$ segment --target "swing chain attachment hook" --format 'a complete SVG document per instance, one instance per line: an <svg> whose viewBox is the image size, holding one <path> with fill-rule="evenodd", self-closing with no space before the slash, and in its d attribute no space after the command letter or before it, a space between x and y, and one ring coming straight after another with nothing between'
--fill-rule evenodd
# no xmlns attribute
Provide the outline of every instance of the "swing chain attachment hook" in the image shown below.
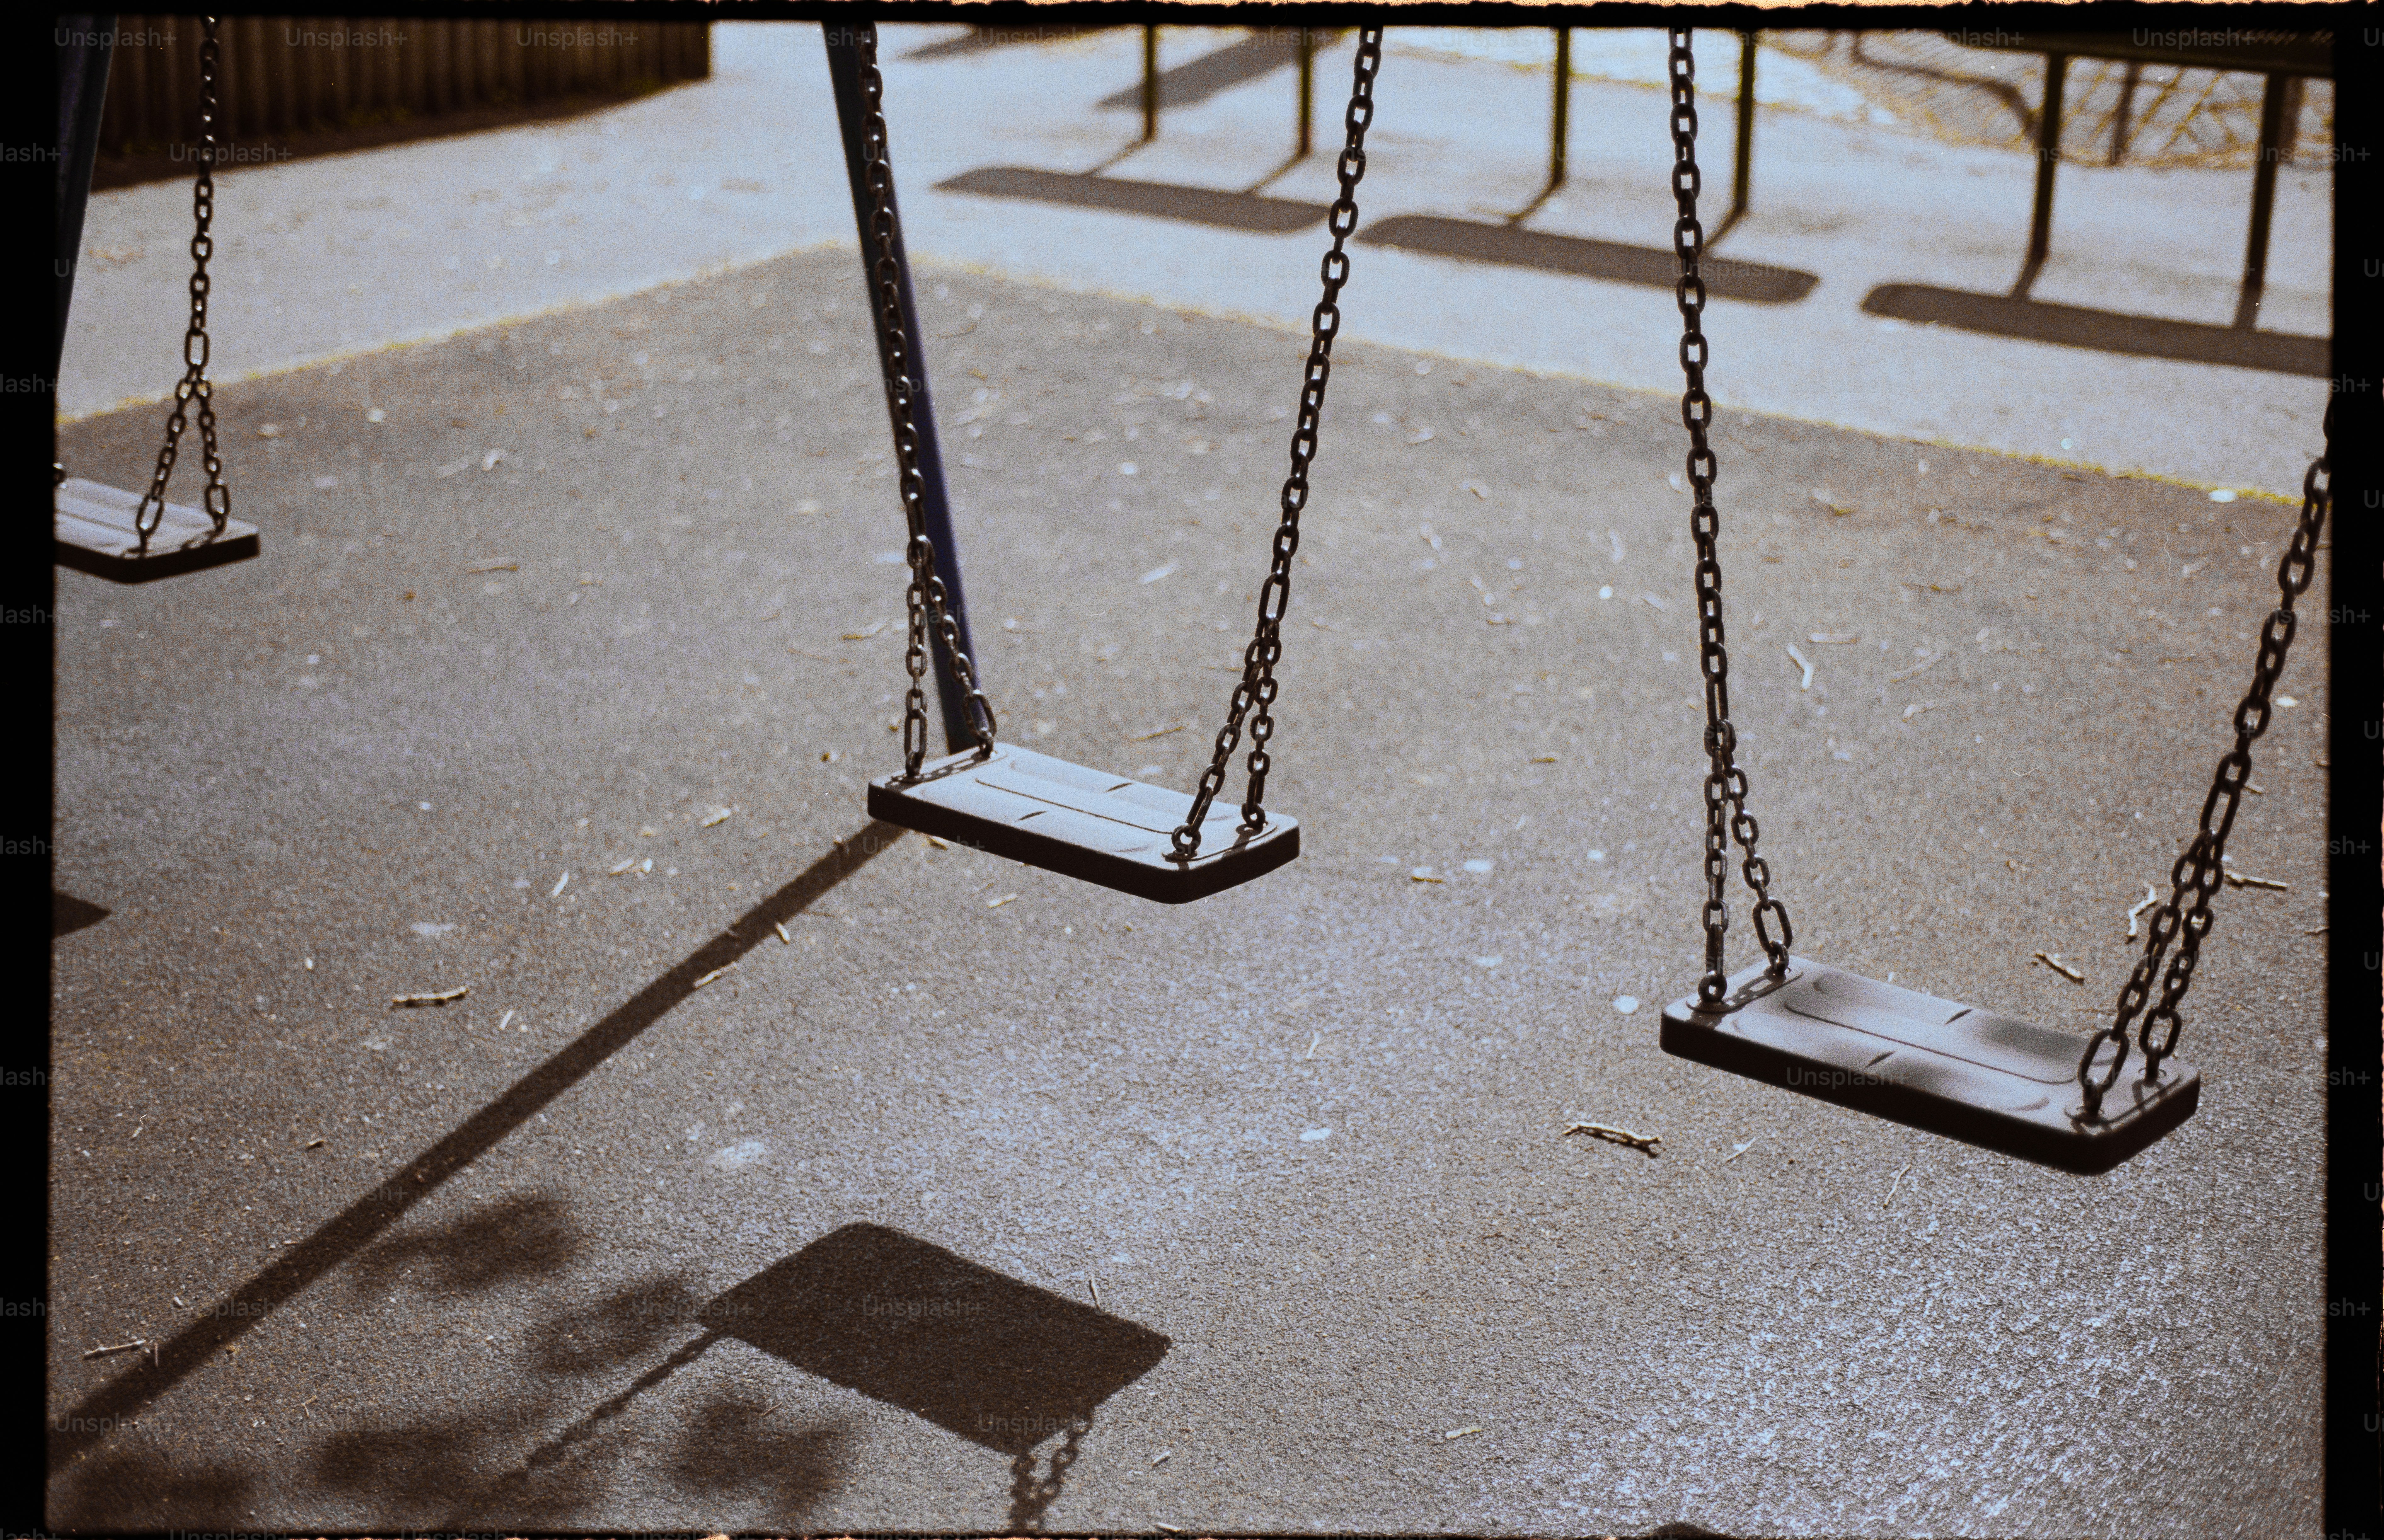
<svg viewBox="0 0 2384 1540"><path fill-rule="evenodd" d="M1291 468L1281 491L1281 521L1273 538L1271 571L1260 590L1256 631L1245 652L1244 675L1234 689L1226 720L1215 739L1211 763L1202 772L1187 818L1171 834L1172 858L1186 863L1198 854L1201 827L1223 782L1251 708L1248 789L1238 832L1250 837L1266 827L1262 796L1272 760L1266 747L1274 727L1271 710L1279 688L1273 672L1281 655L1280 626L1288 607L1292 562L1298 546L1298 518L1309 499L1309 469L1317 446L1319 423L1331 367L1330 350L1342 320L1336 299L1351 271L1344 244L1357 228L1356 191L1365 169L1364 138L1373 115L1372 87L1380 66L1383 28L1375 26L1360 29L1349 105L1345 115L1346 144L1337 160L1339 192L1327 219L1334 242L1321 263L1322 297L1313 311L1311 342L1290 451Z"/></svg>
<svg viewBox="0 0 2384 1540"><path fill-rule="evenodd" d="M2251 747L2270 725L2272 690L2284 667L2298 624L2294 605L2312 581L2318 541L2331 504L2330 470L2333 409L2330 403L2323 421L2324 452L2305 470L2302 513L2277 572L2280 602L2264 624L2252 684L2234 713L2235 743L2219 762L2192 840L2172 867L2172 893L2152 916L2145 946L2116 1003L2112 1024L2088 1041L2078 1072L2086 1122L2100 1120L2102 1098L2116 1085L2129 1053L2128 1027L2143 1012L2137 1043L2145 1056L2144 1080L2157 1080L2161 1062L2174 1052L2181 1025L2179 1009L2198 964L2199 947L2215 922L2210 901L2223 887L2225 846L2252 770ZM2101 1077L2092 1074L2093 1057L2106 1043L2114 1051ZM2159 999L2145 1012L2156 972L2162 974ZM2179 949L2162 971L2162 959L2173 938Z"/></svg>
<svg viewBox="0 0 2384 1540"><path fill-rule="evenodd" d="M904 779L916 780L925 758L927 732L924 681L927 667L929 626L941 641L963 696L963 710L981 761L994 751L997 722L969 657L962 649L957 622L949 610L946 587L936 574L934 546L925 524L925 478L920 466L913 386L901 304L902 261L897 253L888 132L882 108L883 82L877 65L875 25L863 22L858 28L858 80L866 103L863 150L866 183L873 199L870 230L875 254L870 268L882 362L900 475L898 485L909 533L905 559L912 574L906 595L908 616L906 666L909 679L903 724Z"/></svg>
<svg viewBox="0 0 2384 1540"><path fill-rule="evenodd" d="M1674 155L1676 301L1683 321L1680 357L1685 379L1681 414L1692 443L1683 466L1694 498L1692 528L1696 548L1695 573L1707 718L1704 744L1710 766L1703 783L1707 819L1703 848L1707 893L1702 917L1706 937L1706 966L1698 986L1699 1004L1709 1011L1720 1008L1728 993L1724 950L1730 915L1725 899L1731 842L1734 838L1744 854L1742 876L1756 899L1752 920L1774 978L1786 973L1794 935L1785 905L1769 893L1769 867L1757 851L1760 826L1746 808L1748 778L1735 762L1736 740L1729 712L1728 670L1718 547L1719 515L1711 496L1719 464L1707 440L1714 409L1703 384L1708 347L1700 324L1707 293L1701 272L1705 236L1695 210L1702 180L1695 157L1696 118L1691 29L1669 29L1669 76Z"/></svg>
<svg viewBox="0 0 2384 1540"><path fill-rule="evenodd" d="M193 399L197 402L204 465L208 478L203 499L216 535L224 534L230 515L230 496L224 481L208 369L211 345L207 329L214 189L212 172L217 159L218 79L220 57L217 17L202 17L204 34L200 48L201 83L198 106L200 149L193 195L194 232L190 246L194 269L189 281L190 315L182 350L185 370L174 392L174 403L151 482L134 514L139 555L147 555L150 540L163 520L168 488Z"/></svg>

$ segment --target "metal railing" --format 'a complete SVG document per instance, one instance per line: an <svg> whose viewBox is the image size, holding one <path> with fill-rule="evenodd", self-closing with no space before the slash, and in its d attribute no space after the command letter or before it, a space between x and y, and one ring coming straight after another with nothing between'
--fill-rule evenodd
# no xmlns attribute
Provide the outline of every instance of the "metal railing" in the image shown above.
<svg viewBox="0 0 2384 1540"><path fill-rule="evenodd" d="M497 19L227 17L221 27L223 88L219 136L230 141L406 121L478 107L528 106L582 96L622 95L710 75L709 23L626 19ZM192 17L127 16L113 18L109 74L98 143L104 155L141 154L189 139L195 131L200 30Z"/></svg>

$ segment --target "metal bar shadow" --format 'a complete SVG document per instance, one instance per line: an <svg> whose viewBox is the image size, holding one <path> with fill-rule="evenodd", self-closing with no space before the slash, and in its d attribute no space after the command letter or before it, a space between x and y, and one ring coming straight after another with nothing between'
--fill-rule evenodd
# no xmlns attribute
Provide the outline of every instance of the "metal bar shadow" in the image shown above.
<svg viewBox="0 0 2384 1540"><path fill-rule="evenodd" d="M283 1255L237 1291L230 1308L218 1307L157 1347L155 1356L93 1393L59 1422L48 1447L48 1470L56 1474L99 1441L312 1284L344 1263L443 1183L583 1079L694 992L695 981L738 960L783 921L797 914L909 832L875 820L834 849L515 1082L512 1087Z"/></svg>
<svg viewBox="0 0 2384 1540"><path fill-rule="evenodd" d="M1319 224L1328 217L1330 205L1228 191L1013 167L991 167L968 171L936 185L937 191L1087 206L1261 233L1290 233Z"/></svg>
<svg viewBox="0 0 2384 1540"><path fill-rule="evenodd" d="M1938 324L1983 334L2183 362L2224 365L2321 379L2330 372L2331 339L2132 315L2029 299L1912 284L1883 284L1873 289L1860 303L1864 313L1920 324Z"/></svg>
<svg viewBox="0 0 2384 1540"><path fill-rule="evenodd" d="M1299 29L1273 26L1261 29L1255 34L1158 74L1161 109L1192 106L1229 89L1298 62ZM1140 110L1143 92L1139 83L1105 96L1097 104L1100 108ZM1311 33L1319 47L1327 46L1340 35L1341 29L1312 29Z"/></svg>
<svg viewBox="0 0 2384 1540"><path fill-rule="evenodd" d="M1521 229L1505 223L1495 224L1425 215L1399 215L1375 222L1357 234L1360 242L1462 259L1673 290L1679 276L1679 262L1672 251ZM1707 292L1712 297L1771 304L1793 303L1803 299L1819 284L1817 276L1800 270L1707 255L1700 266Z"/></svg>

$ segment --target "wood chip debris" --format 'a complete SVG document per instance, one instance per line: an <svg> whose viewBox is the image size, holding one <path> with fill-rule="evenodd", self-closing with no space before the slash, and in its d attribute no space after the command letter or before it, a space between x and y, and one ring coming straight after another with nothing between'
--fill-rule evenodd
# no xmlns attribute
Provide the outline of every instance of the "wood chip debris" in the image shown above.
<svg viewBox="0 0 2384 1540"><path fill-rule="evenodd" d="M702 820L699 826L702 828L709 828L725 821L734 814L735 808L721 808Z"/></svg>
<svg viewBox="0 0 2384 1540"><path fill-rule="evenodd" d="M85 1360L122 1352L141 1349L150 1346L145 1339L134 1339L125 1343L105 1346L87 1350L82 1356Z"/></svg>
<svg viewBox="0 0 2384 1540"><path fill-rule="evenodd" d="M1766 1131L1735 1147L1732 1154L1724 1159L1723 1164L1731 1163L1745 1153L1760 1141L1769 1136L1769 1131Z"/></svg>
<svg viewBox="0 0 2384 1540"><path fill-rule="evenodd" d="M1889 677L1889 683L1899 683L1917 677L1925 672L1948 654L1941 652L1929 655L1912 667Z"/></svg>
<svg viewBox="0 0 2384 1540"><path fill-rule="evenodd" d="M551 898L559 896L567 885L570 878L570 873L566 871L560 877L550 892Z"/></svg>
<svg viewBox="0 0 2384 1540"><path fill-rule="evenodd" d="M1303 1055L1303 1059L1313 1061L1315 1050L1321 1042L1321 1032L1312 1033L1311 1041L1307 1050Z"/></svg>
<svg viewBox="0 0 2384 1540"><path fill-rule="evenodd" d="M791 938L782 922L773 922L773 927L782 943L791 946Z"/></svg>
<svg viewBox="0 0 2384 1540"><path fill-rule="evenodd" d="M1900 1187L1900 1183L1903 1175L1910 1171L1910 1165L1908 1161L1896 1174L1891 1187L1891 1191L1882 1204L1883 1209L1887 1202L1891 1202Z"/></svg>
<svg viewBox="0 0 2384 1540"><path fill-rule="evenodd" d="M636 866L638 858L632 856L623 860L607 869L607 875L616 876L627 873Z"/></svg>
<svg viewBox="0 0 2384 1540"><path fill-rule="evenodd" d="M1554 764L1559 762L1559 756L1553 754L1533 756L1530 763L1536 764Z"/></svg>
<svg viewBox="0 0 2384 1540"><path fill-rule="evenodd" d="M1903 719L1907 720L1922 712L1935 709L1937 702L1931 702L1908 703L1904 709Z"/></svg>
<svg viewBox="0 0 2384 1540"><path fill-rule="evenodd" d="M2143 911L2158 902L2156 889L2148 883L2145 896L2127 912L2128 925L2127 938L2132 940L2140 937L2139 917Z"/></svg>
<svg viewBox="0 0 2384 1540"><path fill-rule="evenodd" d="M1181 1534L1185 1533L1181 1528L1161 1521L1154 1521L1159 1529L1170 1534Z"/></svg>
<svg viewBox="0 0 2384 1540"><path fill-rule="evenodd" d="M2081 985L2085 982L2085 975L2053 954L2041 950L2032 952L2033 960L2041 962L2074 983Z"/></svg>
<svg viewBox="0 0 2384 1540"><path fill-rule="evenodd" d="M693 981L690 988L702 988L739 965L736 962L732 962L702 975Z"/></svg>
<svg viewBox="0 0 2384 1540"><path fill-rule="evenodd" d="M445 991L392 996L391 1008L413 1008L442 1005L466 997L468 993L469 984Z"/></svg>
<svg viewBox="0 0 2384 1540"><path fill-rule="evenodd" d="M1145 741L1182 730L1184 724L1178 724L1161 727L1130 737L1128 741L1136 742Z"/></svg>
<svg viewBox="0 0 2384 1540"><path fill-rule="evenodd" d="M1809 690L1813 680L1814 667L1812 661L1800 652L1794 644L1787 644L1785 651L1794 662L1802 667L1803 673L1799 689Z"/></svg>
<svg viewBox="0 0 2384 1540"><path fill-rule="evenodd" d="M517 1011L510 1008L503 1013L497 1026L497 1030L502 1031L511 1023Z"/></svg>
<svg viewBox="0 0 2384 1540"><path fill-rule="evenodd" d="M301 1148L312 1149L320 1147L327 1142L325 1138L318 1136L307 1142Z"/></svg>
<svg viewBox="0 0 2384 1540"><path fill-rule="evenodd" d="M1155 1468L1171 1458L1173 1452L1171 1448L1162 1451L1150 1461L1151 1468Z"/></svg>
<svg viewBox="0 0 2384 1540"><path fill-rule="evenodd" d="M1849 633L1827 633L1814 632L1809 635L1809 640L1813 644L1829 645L1850 645L1858 642L1860 639L1858 634Z"/></svg>
<svg viewBox="0 0 2384 1540"><path fill-rule="evenodd" d="M479 563L465 568L466 575L477 575L500 571L517 572L519 568L517 562L508 559Z"/></svg>
<svg viewBox="0 0 2384 1540"><path fill-rule="evenodd" d="M925 838L934 848L939 850L945 850L950 848L948 841L937 836L925 834Z"/></svg>
<svg viewBox="0 0 2384 1540"><path fill-rule="evenodd" d="M1641 1135L1622 1128L1593 1123L1573 1123L1565 1127L1565 1135L1586 1134L1605 1141L1625 1145L1654 1155L1658 1153L1654 1147L1662 1141L1661 1135Z"/></svg>
<svg viewBox="0 0 2384 1540"><path fill-rule="evenodd" d="M1441 1435L1445 1441L1456 1439L1483 1432L1484 1427L1479 1425L1471 1425L1446 1432Z"/></svg>
<svg viewBox="0 0 2384 1540"><path fill-rule="evenodd" d="M1666 610L1667 606L1663 599L1651 591L1643 591L1641 598L1645 602L1660 612Z"/></svg>
<svg viewBox="0 0 2384 1540"><path fill-rule="evenodd" d="M2223 874L2229 885L2241 888L2247 887L2279 891L2291 891L2289 885L2280 881L2241 875L2231 871L2228 871Z"/></svg>
<svg viewBox="0 0 2384 1540"><path fill-rule="evenodd" d="M842 633L840 640L853 641L869 640L886 629L887 622L882 619L863 629Z"/></svg>
<svg viewBox="0 0 2384 1540"><path fill-rule="evenodd" d="M1013 892L1000 897L988 901L987 905L988 909L997 908L1015 900L1019 895Z"/></svg>
<svg viewBox="0 0 2384 1540"><path fill-rule="evenodd" d="M1855 510L1836 501L1838 496L1826 488L1816 488L1811 491L1812 500L1821 504L1833 515L1847 516L1853 514Z"/></svg>
<svg viewBox="0 0 2384 1540"><path fill-rule="evenodd" d="M1950 593L1961 591L1962 585L1958 583L1947 584L1912 580L1903 580L1901 586L1927 591Z"/></svg>

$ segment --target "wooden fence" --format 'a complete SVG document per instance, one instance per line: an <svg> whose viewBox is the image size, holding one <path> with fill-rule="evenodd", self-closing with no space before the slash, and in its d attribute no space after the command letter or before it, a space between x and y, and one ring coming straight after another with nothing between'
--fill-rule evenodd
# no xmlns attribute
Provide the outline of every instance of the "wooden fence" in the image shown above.
<svg viewBox="0 0 2384 1540"><path fill-rule="evenodd" d="M488 19L229 17L220 24L219 140L226 143L405 121L478 107L521 106L580 96L625 95L710 74L709 23L630 19ZM139 154L195 138L201 28L195 17L118 17L99 143L104 155Z"/></svg>

